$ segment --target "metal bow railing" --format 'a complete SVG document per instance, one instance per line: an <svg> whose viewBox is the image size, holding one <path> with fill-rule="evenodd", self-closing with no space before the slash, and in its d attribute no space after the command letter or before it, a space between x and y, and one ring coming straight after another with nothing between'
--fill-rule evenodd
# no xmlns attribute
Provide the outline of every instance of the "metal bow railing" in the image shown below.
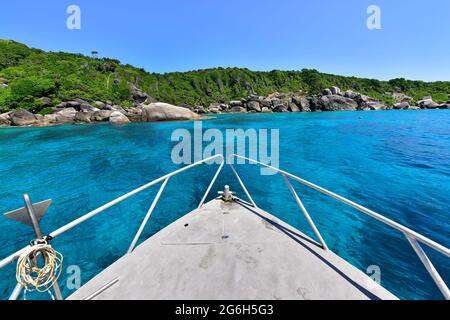
<svg viewBox="0 0 450 320"><path fill-rule="evenodd" d="M446 299L450 300L450 292L447 286L422 248L420 242L450 258L450 249L449 249L410 229L354 202L310 182L287 172L274 167L249 158L234 154L229 157L227 162L244 192L252 205L257 209L257 206L232 163L234 158L243 160L266 168L274 171L282 176L287 187L293 196L299 207L318 239L321 245L324 250L329 250L324 240L290 181L296 181L308 187L337 200L381 222L390 227L403 233L424 265L439 289ZM49 238L55 238L112 207L135 195L156 185L162 183L160 188L151 205L129 247L127 253L133 252L149 219L170 179L175 176L192 168L208 162L220 160L220 164L200 202L199 208L203 206L213 186L221 172L224 166L225 162L223 155L216 155L185 167L164 176L138 188L92 211L49 234ZM28 246L7 257L0 261L0 269L8 265L18 259ZM17 286L11 295L10 299L17 299L22 291L21 286Z"/></svg>
<svg viewBox="0 0 450 320"><path fill-rule="evenodd" d="M94 217L108 209L139 193L152 187L162 182L161 186L146 215L129 248L127 253L131 253L134 249L142 233L144 228L148 221L170 179L171 178L181 173L205 163L220 160L220 164L218 169L210 183L199 205L200 208L203 205L211 190L225 163L223 155L216 155L182 168L155 180L132 191L96 209L71 222L64 226L50 233L47 237L53 239ZM0 269L1 269L18 259L30 246L27 246L0 261ZM16 300L20 295L23 289L20 285L17 285L13 291L9 299L12 300Z"/></svg>
<svg viewBox="0 0 450 320"><path fill-rule="evenodd" d="M296 181L308 187L337 200L363 213L404 234L410 244L443 295L448 300L450 300L450 292L446 284L421 246L420 243L424 244L445 256L450 257L450 250L442 245L412 230L365 207L343 197L308 181L284 171L274 167L249 158L234 154L229 157L228 162L232 163L231 158L238 158L249 162L272 170L283 177L289 189L293 195L296 201L322 245L325 250L328 249L323 239L295 190L289 180ZM252 203L255 207L256 205L247 190L248 189L244 189ZM240 178L239 179L242 186L243 184ZM236 175L238 173L233 169Z"/></svg>

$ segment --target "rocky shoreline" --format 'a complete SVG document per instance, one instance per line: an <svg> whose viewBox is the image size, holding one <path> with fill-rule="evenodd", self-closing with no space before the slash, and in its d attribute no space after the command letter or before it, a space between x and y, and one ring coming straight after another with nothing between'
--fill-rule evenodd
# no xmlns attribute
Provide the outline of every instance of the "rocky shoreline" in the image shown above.
<svg viewBox="0 0 450 320"><path fill-rule="evenodd" d="M195 120L206 119L199 114L246 113L268 113L301 112L357 111L382 110L392 110L450 109L450 102L439 104L433 101L431 97L425 97L415 105L410 104L413 99L401 93L393 93L392 97L397 102L391 107L385 105L375 99L350 90L343 92L337 87L324 90L320 95L308 96L301 93L274 93L266 97L253 95L241 100L232 101L227 104L221 103L215 103L206 108L202 107L178 106L155 101L145 93L134 87L133 95L135 103L132 107L125 107L106 102L97 101L92 103L79 99L69 101L53 106L51 99L45 97L41 98L42 106L50 108L51 113L44 115L36 114L20 109L0 114L0 127L53 126L57 125L102 122L109 122L115 124L126 124L132 122Z"/></svg>
<svg viewBox="0 0 450 320"><path fill-rule="evenodd" d="M407 96L401 93L392 93L392 99L397 102L392 106L387 106L383 104L378 100L370 97L350 90L343 92L337 87L333 87L323 91L320 95L308 96L298 93L274 93L266 97L252 95L242 100L232 101L228 104L211 104L207 110L205 111L198 107L193 110L201 114L203 112L216 114L225 113L263 113L296 112L316 112L339 111L359 111L382 110L409 110L432 109L450 109L450 99L447 103L439 104L433 101L431 97L425 97L414 105L412 104L413 98Z"/></svg>
<svg viewBox="0 0 450 320"><path fill-rule="evenodd" d="M179 107L164 103L157 103L143 104L135 107L127 108L116 105L111 105L101 102L97 102L93 106L82 100L78 99L73 101L65 102L63 104L53 108L53 113L44 115L34 114L28 111L21 109L8 112L0 115L0 126L28 127L32 126L37 127L53 126L67 124L76 124L102 122L109 122L115 124L126 124L132 122L174 121L206 119L186 108Z"/></svg>

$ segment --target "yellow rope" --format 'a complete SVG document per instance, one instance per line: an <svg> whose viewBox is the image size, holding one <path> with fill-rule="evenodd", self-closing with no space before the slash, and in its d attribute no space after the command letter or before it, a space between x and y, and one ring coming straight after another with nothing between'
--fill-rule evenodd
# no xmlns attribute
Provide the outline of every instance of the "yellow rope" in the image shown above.
<svg viewBox="0 0 450 320"><path fill-rule="evenodd" d="M23 286L27 292L36 291L43 293L48 292L61 275L63 258L62 254L53 249L45 240L40 240L35 242L30 248L21 255L17 262L16 275L17 282Z"/></svg>

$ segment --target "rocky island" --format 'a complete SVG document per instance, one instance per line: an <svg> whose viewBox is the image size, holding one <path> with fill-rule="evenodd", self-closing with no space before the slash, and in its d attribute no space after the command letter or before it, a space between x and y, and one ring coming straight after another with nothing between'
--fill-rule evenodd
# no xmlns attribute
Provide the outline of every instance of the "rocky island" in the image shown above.
<svg viewBox="0 0 450 320"><path fill-rule="evenodd" d="M298 93L273 93L266 97L251 95L244 99L231 101L227 103L213 103L207 108L202 106L192 107L187 105L177 106L160 102L151 102L155 100L141 91L134 88L135 105L131 107L127 107L113 104L109 101L105 102L97 101L90 103L81 99L64 102L52 107L51 98L44 97L40 99L46 106L51 108L51 113L43 115L33 113L23 109L13 110L0 115L0 126L52 126L57 125L102 122L110 122L114 124L126 124L132 122L174 121L208 119L200 114L245 113L270 113L303 112L359 111L394 110L448 109L450 109L450 102L439 104L433 101L431 97L425 97L415 105L409 104L413 99L403 94L393 93L392 95L396 102L393 106L386 106L378 100L350 90L343 92L337 87L324 90L320 95L308 96Z"/></svg>
<svg viewBox="0 0 450 320"><path fill-rule="evenodd" d="M192 120L199 120L204 118L187 109L163 103L154 103L126 109L116 105L107 105L103 103L97 102L95 107L80 99L68 102L64 108L56 107L54 113L45 115L35 114L23 109L11 111L0 115L0 126L17 126L21 127L28 126L49 126L67 124L103 122L110 122L116 124L126 124L132 122L169 121Z"/></svg>
<svg viewBox="0 0 450 320"><path fill-rule="evenodd" d="M260 72L236 68L221 68L162 74L151 73L129 65L125 65L114 59L91 57L79 54L41 51L11 40L0 40L0 127L47 126L67 124L106 122L121 124L136 122L190 120L205 119L199 114L313 112L439 109L450 109L450 82L434 82L412 81L401 78L388 81L331 75L308 69L297 71L279 71Z"/></svg>
<svg viewBox="0 0 450 320"><path fill-rule="evenodd" d="M412 104L413 98L400 93L394 93L390 94L395 101L393 106L386 105L377 99L349 90L342 92L337 86L324 90L321 94L310 96L301 93L273 93L266 97L254 95L251 95L245 99L230 102L229 104L211 104L208 108L206 112L211 113L252 113L311 112L344 111L399 110L440 109L450 109L450 100L445 103L439 104L433 101L432 97L425 97L416 104ZM203 113L204 109L197 107L196 112Z"/></svg>

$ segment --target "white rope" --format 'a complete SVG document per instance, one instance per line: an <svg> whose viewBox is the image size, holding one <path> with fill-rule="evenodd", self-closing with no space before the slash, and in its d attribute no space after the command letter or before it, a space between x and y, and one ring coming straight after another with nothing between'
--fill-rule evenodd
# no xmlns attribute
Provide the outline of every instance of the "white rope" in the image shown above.
<svg viewBox="0 0 450 320"><path fill-rule="evenodd" d="M62 254L53 249L45 240L36 240L20 257L17 262L16 275L17 282L24 287L25 291L24 297L26 297L26 292L32 292L36 291L41 293L48 292L53 300L54 298L50 290L61 275L63 258Z"/></svg>

